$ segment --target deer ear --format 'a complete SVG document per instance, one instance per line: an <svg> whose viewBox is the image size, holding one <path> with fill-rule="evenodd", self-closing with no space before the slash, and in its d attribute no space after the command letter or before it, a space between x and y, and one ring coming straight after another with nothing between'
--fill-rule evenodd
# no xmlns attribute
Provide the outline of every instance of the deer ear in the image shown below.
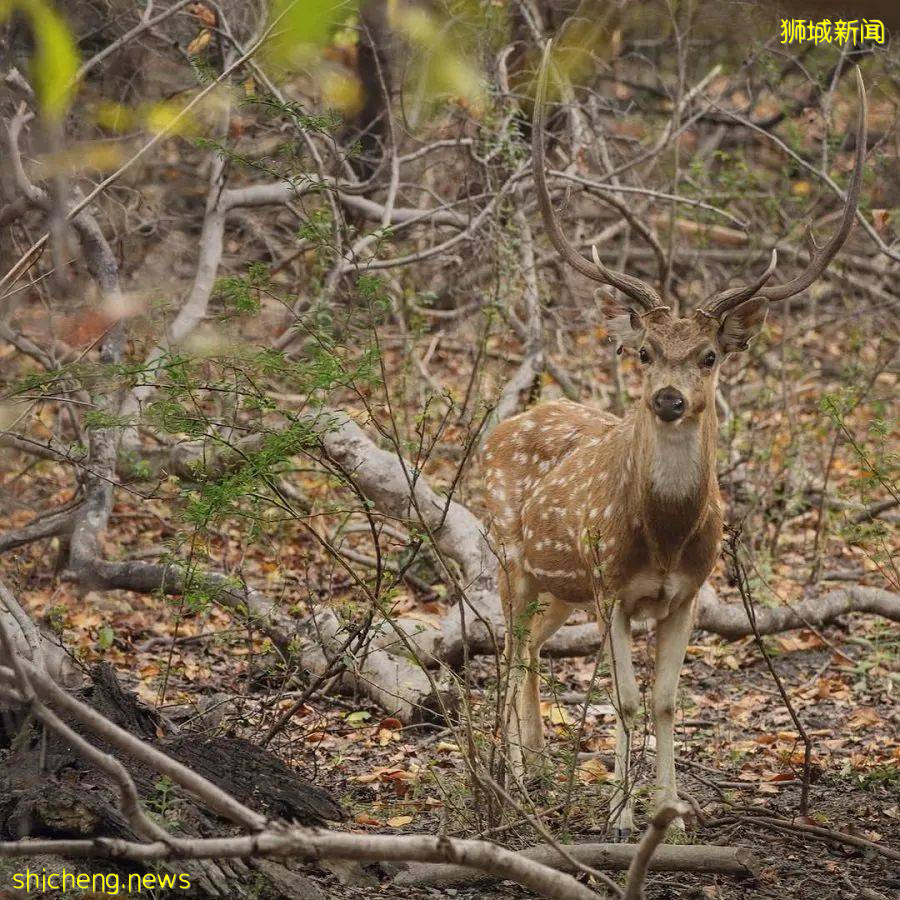
<svg viewBox="0 0 900 900"><path fill-rule="evenodd" d="M605 320L606 329L610 339L616 346L619 352L623 346L633 349L638 348L643 340L645 328L640 316L632 309L621 305L608 295L602 295L600 299Z"/></svg>
<svg viewBox="0 0 900 900"><path fill-rule="evenodd" d="M765 322L768 306L768 300L763 297L754 297L742 303L726 314L722 319L718 330L717 339L723 353L728 353L746 350L750 342L761 330Z"/></svg>

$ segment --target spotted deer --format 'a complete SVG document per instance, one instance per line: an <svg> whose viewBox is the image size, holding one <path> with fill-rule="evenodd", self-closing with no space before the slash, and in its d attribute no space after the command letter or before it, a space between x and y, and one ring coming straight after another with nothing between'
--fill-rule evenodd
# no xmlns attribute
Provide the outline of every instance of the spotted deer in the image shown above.
<svg viewBox="0 0 900 900"><path fill-rule="evenodd" d="M545 228L559 255L581 273L630 299L630 306L602 297L608 332L619 351L637 355L643 377L641 397L622 417L566 400L544 403L499 424L486 442L483 457L493 541L501 565L500 592L507 626L505 652L508 675L504 724L511 767L520 776L542 754L543 734L539 706L540 649L577 607L594 611L605 638L616 718L615 785L611 801L610 828L621 839L634 827L629 775L630 741L640 697L632 662L631 623L636 617L656 620L656 646L652 709L656 732L657 798L661 804L677 800L673 720L680 672L691 632L697 592L717 562L724 514L716 474L717 421L715 397L720 364L731 354L745 350L765 322L768 304L802 292L824 271L851 229L858 202L866 143L866 97L860 72L856 72L859 103L855 164L837 231L820 247L808 227L809 264L801 274L779 285L766 286L776 267L775 250L765 271L751 283L717 293L686 317L674 316L653 288L637 278L605 267L594 246L591 261L569 243L555 217L544 173L543 140L549 47L539 77L533 124L534 179Z"/></svg>

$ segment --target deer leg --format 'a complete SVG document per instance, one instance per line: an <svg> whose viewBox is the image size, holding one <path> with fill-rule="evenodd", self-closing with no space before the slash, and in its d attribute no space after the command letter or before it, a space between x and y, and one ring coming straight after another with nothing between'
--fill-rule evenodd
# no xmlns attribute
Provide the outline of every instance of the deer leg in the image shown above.
<svg viewBox="0 0 900 900"><path fill-rule="evenodd" d="M525 757L526 766L530 766L540 756L544 742L543 725L540 712L540 654L543 644L564 624L570 613L572 607L545 593L538 598L541 603L539 610L531 620L531 627L527 642L528 662L521 694L519 711L522 747Z"/></svg>
<svg viewBox="0 0 900 900"><path fill-rule="evenodd" d="M621 841L627 839L633 828L633 816L632 787L630 775L631 743L634 725L640 698L632 662L631 632L630 619L617 603L613 607L610 617L607 643L612 679L612 701L616 712L615 783L614 789L610 804L610 828L614 836ZM606 627L605 622L601 621L601 629Z"/></svg>
<svg viewBox="0 0 900 900"><path fill-rule="evenodd" d="M529 639L536 610L537 591L530 576L526 574L518 563L510 561L504 567L499 579L499 587L506 625L504 660L507 679L503 718L503 731L509 755L509 764L513 775L518 778L524 774L526 763L524 752L525 736L529 730L529 711L523 701Z"/></svg>
<svg viewBox="0 0 900 900"><path fill-rule="evenodd" d="M678 800L676 779L674 749L674 712L680 674L692 628L693 618L693 603L686 602L673 609L668 616L657 623L656 671L653 692L653 711L656 734L657 774L657 803L660 805ZM684 829L684 823L680 818L672 823L675 828Z"/></svg>

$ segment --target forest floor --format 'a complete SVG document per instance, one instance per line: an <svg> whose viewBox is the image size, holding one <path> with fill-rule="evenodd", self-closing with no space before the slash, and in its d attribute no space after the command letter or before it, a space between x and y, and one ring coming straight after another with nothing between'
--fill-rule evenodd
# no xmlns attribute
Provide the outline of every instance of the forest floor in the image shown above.
<svg viewBox="0 0 900 900"><path fill-rule="evenodd" d="M900 893L900 866L872 852L826 843L792 830L774 831L751 820L755 814L797 815L804 746L753 639L730 642L696 633L684 667L677 733L681 787L696 799L708 823L692 827L684 841L747 846L761 862L760 879L745 881L710 875L650 873L648 897L750 897L833 898L857 896L863 887L890 898ZM853 615L840 625L821 630L790 632L764 640L812 742L812 782L808 816L795 819L900 849L900 709L891 672L900 644L896 628L876 619ZM475 800L454 734L437 726L406 727L363 701L328 696L308 701L271 745L281 757L341 800L350 818L343 827L372 832L449 833L472 838L489 825ZM218 705L227 729L257 741L271 722L272 710L290 707L292 696L278 693L265 654L247 653L248 641L218 612L182 622L174 645L170 625L160 621L154 599L111 594L69 608L65 594L56 592L55 608L72 630L68 636L90 657L114 661L125 682L151 703L159 701L160 673L168 671L163 708L184 715L186 704ZM567 841L603 841L613 742L612 709L603 699L606 677L598 677L581 728L580 724L596 661L589 659L551 660L544 710L552 768L532 796L548 827ZM363 898L389 894L395 898L482 897L493 900L528 896L516 887L441 888L349 887L324 874L320 885L333 898ZM653 740L641 718L637 735L639 829L645 818L646 786L652 776ZM475 702L490 697L495 678L493 660L475 660L469 681ZM513 848L539 842L526 824L513 818L490 836ZM639 676L650 668L646 634L635 638ZM116 621L114 637L102 638L105 621ZM594 756L573 762L572 748Z"/></svg>

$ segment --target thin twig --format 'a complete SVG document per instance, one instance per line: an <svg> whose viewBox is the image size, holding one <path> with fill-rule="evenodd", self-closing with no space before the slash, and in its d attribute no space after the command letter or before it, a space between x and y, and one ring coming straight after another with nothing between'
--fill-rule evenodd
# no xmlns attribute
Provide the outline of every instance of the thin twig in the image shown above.
<svg viewBox="0 0 900 900"><path fill-rule="evenodd" d="M739 532L732 528L728 534L726 545L726 554L730 560L734 580L737 586L749 621L752 627L755 641L775 682L779 693L804 745L804 760L799 812L804 816L808 814L809 791L811 775L812 742L793 706L781 679L776 670L765 646L757 624L754 604L745 569L739 557Z"/></svg>

